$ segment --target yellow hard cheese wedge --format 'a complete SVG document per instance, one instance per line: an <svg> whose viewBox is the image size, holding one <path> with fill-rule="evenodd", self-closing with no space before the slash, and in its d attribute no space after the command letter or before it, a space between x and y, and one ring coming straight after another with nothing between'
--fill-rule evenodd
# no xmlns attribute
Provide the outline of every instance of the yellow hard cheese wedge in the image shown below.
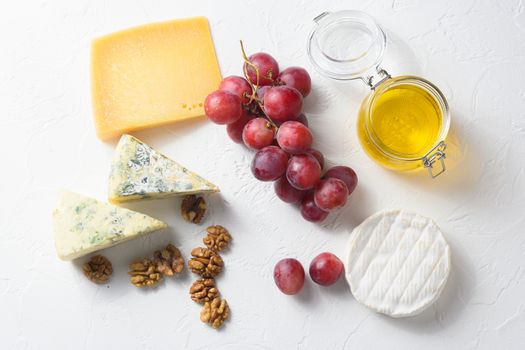
<svg viewBox="0 0 525 350"><path fill-rule="evenodd" d="M59 203L53 214L54 231L56 251L59 257L64 260L70 260L78 258L95 251L106 248L163 228L167 227L166 223L141 213L122 208L71 192L63 192L60 198Z"/></svg>
<svg viewBox="0 0 525 350"><path fill-rule="evenodd" d="M109 180L109 201L113 203L147 199L154 199L200 193L211 193L220 191L218 187L157 151L143 142L129 135L123 135L118 143L113 160Z"/></svg>
<svg viewBox="0 0 525 350"><path fill-rule="evenodd" d="M94 40L92 46L92 94L95 123L98 136L104 140L118 137L124 133L203 116L203 101L208 94L217 89L221 79L220 72L207 19L203 17L198 17L150 24L110 34Z"/></svg>

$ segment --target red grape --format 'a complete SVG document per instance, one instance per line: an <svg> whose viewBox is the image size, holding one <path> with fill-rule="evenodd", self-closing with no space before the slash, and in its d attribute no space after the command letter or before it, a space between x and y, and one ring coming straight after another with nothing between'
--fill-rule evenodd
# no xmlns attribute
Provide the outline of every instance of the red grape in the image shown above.
<svg viewBox="0 0 525 350"><path fill-rule="evenodd" d="M316 186L314 192L314 200L316 205L322 210L329 211L337 209L343 207L346 203L348 195L348 189L346 185L342 180L334 178L327 178L320 181Z"/></svg>
<svg viewBox="0 0 525 350"><path fill-rule="evenodd" d="M288 155L283 150L276 146L268 146L256 152L251 165L252 174L260 181L273 181L278 179L285 173L288 162Z"/></svg>
<svg viewBox="0 0 525 350"><path fill-rule="evenodd" d="M241 99L236 95L229 92L219 90L214 92L213 92L207 96L204 103L205 113L211 121L217 124L229 124L233 123L239 119L242 113Z"/></svg>
<svg viewBox="0 0 525 350"><path fill-rule="evenodd" d="M325 286L331 285L335 283L340 277L344 269L343 264L339 258L333 254L328 252L324 252L315 257L312 261L309 268L309 273L312 280L316 283Z"/></svg>
<svg viewBox="0 0 525 350"><path fill-rule="evenodd" d="M300 155L294 155L289 162L286 172L287 179L293 187L302 190L311 189L320 181L321 168L315 157L309 154L302 154Z"/></svg>
<svg viewBox="0 0 525 350"><path fill-rule="evenodd" d="M219 86L219 90L229 92L234 94L240 97L243 103L245 104L249 102L253 91L251 86L245 78L238 76L231 76L224 78L221 82Z"/></svg>
<svg viewBox="0 0 525 350"><path fill-rule="evenodd" d="M329 213L317 207L314 201L313 192L308 192L303 198L301 202L300 208L301 214L306 221L315 222L322 222L327 217Z"/></svg>
<svg viewBox="0 0 525 350"><path fill-rule="evenodd" d="M286 85L292 87L296 89L305 97L310 93L311 89L311 79L308 73L304 68L298 67L290 67L282 71L279 76L279 80Z"/></svg>
<svg viewBox="0 0 525 350"><path fill-rule="evenodd" d="M229 136L234 142L239 143L243 143L242 135L244 127L248 121L249 121L254 118L254 116L246 111L247 110L243 110L241 116L236 122L229 124L226 126L227 132Z"/></svg>
<svg viewBox="0 0 525 350"><path fill-rule="evenodd" d="M246 146L253 149L260 149L267 146L271 145L274 139L274 129L272 126L265 118L260 117L248 121L244 127L242 134L242 138Z"/></svg>
<svg viewBox="0 0 525 350"><path fill-rule="evenodd" d="M298 293L302 289L304 284L305 276L304 268L298 260L290 258L280 260L275 266L274 271L274 279L275 283L281 292L288 295L293 295Z"/></svg>
<svg viewBox="0 0 525 350"><path fill-rule="evenodd" d="M279 74L279 69L277 61L270 55L264 52L260 52L252 55L248 58L250 62L258 68L259 72L259 80L258 85L261 86L268 85L272 84ZM248 78L251 83L255 85L257 84L257 77L256 70L252 66L245 63L245 66L247 73Z"/></svg>
<svg viewBox="0 0 525 350"><path fill-rule="evenodd" d="M312 155L316 158L319 163L321 167L321 170L324 166L324 157L322 153L319 150L311 148L307 153L311 154Z"/></svg>
<svg viewBox="0 0 525 350"><path fill-rule="evenodd" d="M275 192L279 198L283 201L287 203L297 203L301 200L305 193L305 192L297 189L292 186L287 180L286 176L283 176L274 182L274 188Z"/></svg>
<svg viewBox="0 0 525 350"><path fill-rule="evenodd" d="M267 115L273 120L279 123L282 123L289 120L296 120L301 113L302 107L302 96L299 91L293 88L285 86L275 86L267 90L264 95L264 108Z"/></svg>
<svg viewBox="0 0 525 350"><path fill-rule="evenodd" d="M264 101L264 96L265 94L271 86L261 86L256 90L258 99L262 102Z"/></svg>
<svg viewBox="0 0 525 350"><path fill-rule="evenodd" d="M292 154L296 154L303 153L309 150L311 146L313 141L313 137L309 129L301 123L296 121L289 121L282 124L279 128L277 134L277 140L280 147L285 151Z"/></svg>
<svg viewBox="0 0 525 350"><path fill-rule="evenodd" d="M358 183L358 178L355 172L352 168L344 166L335 166L329 169L328 169L326 173L324 174L323 178L336 178L342 180L347 185L348 191L348 195L352 194L356 187Z"/></svg>
<svg viewBox="0 0 525 350"><path fill-rule="evenodd" d="M308 121L306 117L302 112L297 119L297 121L303 124L308 127Z"/></svg>

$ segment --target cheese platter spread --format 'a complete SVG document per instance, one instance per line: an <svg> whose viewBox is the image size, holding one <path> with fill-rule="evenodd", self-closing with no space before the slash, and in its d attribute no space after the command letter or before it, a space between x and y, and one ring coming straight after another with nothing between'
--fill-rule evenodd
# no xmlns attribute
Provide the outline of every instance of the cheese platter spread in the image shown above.
<svg viewBox="0 0 525 350"><path fill-rule="evenodd" d="M266 52L247 53L241 40L239 54L239 74L221 78L207 18L197 17L149 24L96 38L92 45L92 98L97 136L102 140L120 138L114 152L108 181L108 203L71 192L64 191L53 214L55 245L59 259L72 260L97 252L82 266L85 276L96 284L108 284L115 267L99 251L167 227L163 221L120 206L128 202L181 197L181 215L187 221L198 225L203 221L207 206L202 196L219 192L219 187L129 133L204 116L213 123L224 126L231 140L254 152L249 167L254 178L263 182L272 182L277 199L298 207L299 214L307 221L319 224L345 207L358 185L358 173L348 165L326 166L322 150L314 148L314 130L309 124L304 101L312 92L312 79L307 70L298 66L282 67L275 57ZM433 178L444 171L444 142L449 126L448 105L438 88L420 77L392 77L378 66L382 59L386 38L382 30L370 16L357 11L342 11L333 14L325 13L315 19L316 25L308 40L308 53L315 68L324 75L339 80L361 79L373 89L358 115L358 135L365 150L373 159L392 169L405 170L427 167ZM401 209L382 211L369 217L351 232L345 256L321 251L310 263L308 271L311 281L323 287L333 285L344 276L356 300L374 311L396 318L418 315L436 301L445 286L451 267L451 251L438 225L432 219ZM180 275L185 268L199 276L190 287L190 298L201 306L200 320L213 328L221 328L230 315L230 305L219 292L216 279L226 264L220 254L231 245L232 236L224 226L212 225L207 227L203 245L192 248L185 266L185 253L171 243L147 257L131 260L128 272L131 284L139 288L154 288L166 277ZM273 279L278 289L285 295L297 295L309 281L300 260L286 256L274 266ZM340 52L336 46L346 42L330 39L330 35L350 30L348 38L362 34L363 28L368 30L370 44L362 55L352 60L338 60ZM392 156L384 150L389 147L409 154ZM418 104L423 105L426 113L413 116ZM383 137L383 149L373 142L378 135Z"/></svg>

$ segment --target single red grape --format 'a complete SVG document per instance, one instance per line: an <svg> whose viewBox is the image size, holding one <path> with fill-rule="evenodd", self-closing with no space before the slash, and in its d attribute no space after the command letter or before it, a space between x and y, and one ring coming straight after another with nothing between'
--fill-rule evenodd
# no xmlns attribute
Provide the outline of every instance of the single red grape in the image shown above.
<svg viewBox="0 0 525 350"><path fill-rule="evenodd" d="M295 188L288 182L286 176L283 176L274 182L274 188L275 192L279 198L283 201L287 203L297 203L301 200L305 193L305 191L302 191Z"/></svg>
<svg viewBox="0 0 525 350"><path fill-rule="evenodd" d="M241 99L236 95L229 92L219 90L214 92L213 92L206 97L204 104L205 113L211 121L217 124L229 124L233 123L239 119L242 113Z"/></svg>
<svg viewBox="0 0 525 350"><path fill-rule="evenodd" d="M242 103L247 104L249 101L253 91L251 86L245 78L238 76L228 76L222 80L219 86L219 90L229 92L235 94L241 98Z"/></svg>
<svg viewBox="0 0 525 350"><path fill-rule="evenodd" d="M291 154L297 154L307 152L310 148L312 144L313 140L313 136L308 127L297 121L287 121L280 126L277 132L277 140L280 147L285 151Z"/></svg>
<svg viewBox="0 0 525 350"><path fill-rule="evenodd" d="M311 89L311 79L308 73L304 68L298 67L290 67L287 68L279 74L279 80L286 85L292 87L296 89L305 97L310 93Z"/></svg>
<svg viewBox="0 0 525 350"><path fill-rule="evenodd" d="M352 168L344 166L334 166L327 170L323 177L324 178L336 178L342 180L347 185L348 191L348 195L352 194L356 187L358 183L358 178L355 172Z"/></svg>
<svg viewBox="0 0 525 350"><path fill-rule="evenodd" d="M273 181L278 179L285 173L288 162L288 155L283 150L276 146L268 146L256 152L251 165L251 169L254 176L261 181Z"/></svg>
<svg viewBox="0 0 525 350"><path fill-rule="evenodd" d="M256 91L258 99L262 102L264 101L264 96L265 94L271 86L265 85L267 86L262 86L257 89Z"/></svg>
<svg viewBox="0 0 525 350"><path fill-rule="evenodd" d="M279 74L279 69L277 61L270 55L266 53L260 52L252 55L248 58L250 62L258 68L259 72L259 79L258 86L271 85L277 78ZM251 83L255 85L257 84L257 77L256 70L252 66L245 63L245 66L247 73L248 78Z"/></svg>
<svg viewBox="0 0 525 350"><path fill-rule="evenodd" d="M321 222L325 220L329 213L321 209L316 205L314 201L313 192L308 192L303 198L301 202L300 208L301 214L306 221L315 222Z"/></svg>
<svg viewBox="0 0 525 350"><path fill-rule="evenodd" d="M312 280L316 283L325 286L331 285L335 283L340 277L344 269L343 264L339 258L333 254L328 252L324 252L315 257L312 261L309 268L309 273Z"/></svg>
<svg viewBox="0 0 525 350"><path fill-rule="evenodd" d="M297 119L297 121L303 124L308 127L308 121L306 117L302 112Z"/></svg>
<svg viewBox="0 0 525 350"><path fill-rule="evenodd" d="M285 86L276 86L268 89L264 95L264 109L267 115L273 120L279 123L291 120L296 120L302 112L302 96L299 91L293 88Z"/></svg>
<svg viewBox="0 0 525 350"><path fill-rule="evenodd" d="M314 200L316 205L322 210L329 211L337 209L343 207L346 203L348 196L348 189L346 185L342 180L334 178L327 178L320 181L316 186L314 192Z"/></svg>
<svg viewBox="0 0 525 350"><path fill-rule="evenodd" d="M307 154L303 154L299 155L294 155L289 162L286 172L287 179L293 187L301 190L312 189L320 180L321 168L319 163L314 156Z"/></svg>
<svg viewBox="0 0 525 350"><path fill-rule="evenodd" d="M304 268L298 260L290 258L280 260L275 266L274 271L274 279L275 283L281 292L288 295L293 295L298 293L302 289L304 284L305 276Z"/></svg>
<svg viewBox="0 0 525 350"><path fill-rule="evenodd" d="M321 167L321 170L324 166L324 162L325 163L323 154L319 151L319 150L311 148L313 149L308 150L307 154L308 153L312 155L316 158L319 163Z"/></svg>
<svg viewBox="0 0 525 350"><path fill-rule="evenodd" d="M253 149L260 149L267 146L271 145L274 139L274 129L272 125L264 118L260 117L248 121L244 127L242 134L242 138L246 146Z"/></svg>
<svg viewBox="0 0 525 350"><path fill-rule="evenodd" d="M241 116L236 122L229 124L226 126L227 132L229 136L234 142L239 143L243 143L242 135L244 127L248 121L249 121L255 117L247 111L243 109Z"/></svg>

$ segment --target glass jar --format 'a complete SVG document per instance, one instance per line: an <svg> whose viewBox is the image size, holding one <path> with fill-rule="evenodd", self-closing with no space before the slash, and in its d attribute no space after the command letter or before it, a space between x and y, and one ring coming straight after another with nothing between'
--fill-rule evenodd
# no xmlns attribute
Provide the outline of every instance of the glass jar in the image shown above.
<svg viewBox="0 0 525 350"><path fill-rule="evenodd" d="M324 76L338 80L361 80L372 89L363 101L358 114L357 123L358 138L366 153L374 160L385 167L396 170L412 170L420 168L427 168L430 176L435 177L445 172L445 141L450 125L449 109L445 98L439 89L429 81L415 76L405 76L391 77L389 73L380 67L386 45L386 36L374 19L365 13L358 11L341 11L333 13L325 12L314 19L316 24L309 37L307 51L314 68Z"/></svg>

